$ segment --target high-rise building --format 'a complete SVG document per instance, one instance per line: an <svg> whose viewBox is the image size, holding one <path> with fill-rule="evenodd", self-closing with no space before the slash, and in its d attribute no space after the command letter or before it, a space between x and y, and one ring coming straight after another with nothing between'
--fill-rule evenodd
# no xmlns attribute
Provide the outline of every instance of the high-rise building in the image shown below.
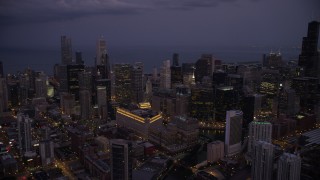
<svg viewBox="0 0 320 180"><path fill-rule="evenodd" d="M107 61L108 55L107 55L106 42L103 37L102 35L98 40L97 42L96 57L96 65L106 65Z"/></svg>
<svg viewBox="0 0 320 180"><path fill-rule="evenodd" d="M170 64L170 60L167 60L163 61L163 64L161 68L160 79L161 77L160 82L160 88L166 89L170 89L171 87L171 77Z"/></svg>
<svg viewBox="0 0 320 180"><path fill-rule="evenodd" d="M271 180L272 178L273 167L274 147L272 144L264 141L256 141L254 144L253 157L252 161L251 176L252 180Z"/></svg>
<svg viewBox="0 0 320 180"><path fill-rule="evenodd" d="M75 53L76 64L84 64L84 62L82 56L82 52L78 51Z"/></svg>
<svg viewBox="0 0 320 180"><path fill-rule="evenodd" d="M254 148L254 143L257 141L264 141L270 143L271 143L272 139L272 125L270 122L266 122L252 121L249 125L249 133L248 150L248 154L251 154Z"/></svg>
<svg viewBox="0 0 320 180"><path fill-rule="evenodd" d="M179 54L175 53L174 52L173 57L171 69L171 86L172 88L176 86L177 85L182 84L183 82L182 68L179 64Z"/></svg>
<svg viewBox="0 0 320 180"><path fill-rule="evenodd" d="M53 163L54 159L54 143L50 138L49 133L49 129L48 127L44 127L42 128L41 129L41 139L39 143L39 152L41 159L42 164L43 166L48 165L52 163Z"/></svg>
<svg viewBox="0 0 320 180"><path fill-rule="evenodd" d="M173 56L172 62L173 60L172 66L179 66L179 54L178 53L174 53Z"/></svg>
<svg viewBox="0 0 320 180"><path fill-rule="evenodd" d="M131 91L132 85L132 74L131 76L132 70L132 65L128 64L114 64L114 68L115 80L115 95L116 101L120 103L121 104L129 104L131 103L132 95L132 89Z"/></svg>
<svg viewBox="0 0 320 180"><path fill-rule="evenodd" d="M17 82L10 82L7 84L8 90L8 101L9 99L8 104L11 107L15 107L19 105L19 95L20 95L19 91L20 87L19 89L19 83Z"/></svg>
<svg viewBox="0 0 320 180"><path fill-rule="evenodd" d="M92 73L88 71L82 71L84 72L80 72L79 75L79 89L82 90L90 90L88 91L92 92L93 82L92 84L93 79L92 77Z"/></svg>
<svg viewBox="0 0 320 180"><path fill-rule="evenodd" d="M243 127L246 128L248 127L249 123L253 121L254 119L254 117L256 117L260 114L261 110L262 100L263 95L257 94L253 94L255 95L249 95L245 97L244 96L242 109L243 113Z"/></svg>
<svg viewBox="0 0 320 180"><path fill-rule="evenodd" d="M278 163L278 167L277 180L300 180L301 164L301 159L299 156L292 154L288 153L285 153L279 158Z"/></svg>
<svg viewBox="0 0 320 180"><path fill-rule="evenodd" d="M81 115L81 119L89 119L91 114L90 112L91 108L91 94L89 90L81 90L80 93L80 99Z"/></svg>
<svg viewBox="0 0 320 180"><path fill-rule="evenodd" d="M225 154L230 156L238 153L241 151L241 147L242 127L242 121L243 115L242 111L236 110L231 110L226 112L226 122L225 141Z"/></svg>
<svg viewBox="0 0 320 180"><path fill-rule="evenodd" d="M313 21L308 24L308 32L306 37L303 37L301 53L299 56L299 60L298 64L302 69L302 75L310 77L315 77L320 78L320 58L318 50L319 30L320 23L316 21Z"/></svg>
<svg viewBox="0 0 320 180"><path fill-rule="evenodd" d="M214 96L214 100L215 116L215 120L217 121L224 122L226 117L226 111L234 109L238 109L236 101L238 97L237 96L235 89L234 90L233 86L223 86L215 89Z"/></svg>
<svg viewBox="0 0 320 180"><path fill-rule="evenodd" d="M26 152L31 151L31 143L32 139L31 130L31 126L32 120L27 116L21 113L17 115L18 121L17 120L18 134L18 142L21 156L22 155Z"/></svg>
<svg viewBox="0 0 320 180"><path fill-rule="evenodd" d="M66 36L61 36L61 60L62 64L67 65L72 64L72 49L71 38L69 38Z"/></svg>
<svg viewBox="0 0 320 180"><path fill-rule="evenodd" d="M195 84L195 77L194 72L195 70L194 63L183 63L182 66L182 72L183 84L185 85L189 85L189 86L193 84Z"/></svg>
<svg viewBox="0 0 320 180"><path fill-rule="evenodd" d="M68 65L67 68L67 78L68 88L68 92L75 95L75 100L78 101L79 99L79 73L82 73L84 70L84 65L78 64L74 64L72 65Z"/></svg>
<svg viewBox="0 0 320 180"><path fill-rule="evenodd" d="M0 112L3 112L7 110L8 108L8 92L6 80L5 78L0 78Z"/></svg>
<svg viewBox="0 0 320 180"><path fill-rule="evenodd" d="M121 139L112 139L110 143L111 145L111 179L114 180L131 180L132 178L132 143L128 141Z"/></svg>
<svg viewBox="0 0 320 180"><path fill-rule="evenodd" d="M200 59L199 58L195 64L195 80L198 84L198 82L202 82L202 78L205 76L207 76L211 78L214 71L214 59L212 55L210 54L203 54Z"/></svg>
<svg viewBox="0 0 320 180"><path fill-rule="evenodd" d="M114 114L111 103L111 83L110 79L99 79L98 81L97 79L95 83L96 87L97 94L96 97L96 101L98 105L100 117L104 119L109 118L114 116Z"/></svg>
<svg viewBox="0 0 320 180"><path fill-rule="evenodd" d="M4 77L3 64L2 60L1 62L0 60L0 78L3 77Z"/></svg>
<svg viewBox="0 0 320 180"><path fill-rule="evenodd" d="M282 66L283 64L281 53L279 52L276 53L271 51L268 55L264 54L263 57L263 66L270 68L277 68Z"/></svg>
<svg viewBox="0 0 320 180"><path fill-rule="evenodd" d="M44 73L40 73L36 79L35 83L36 97L46 97L47 95L47 77Z"/></svg>
<svg viewBox="0 0 320 180"><path fill-rule="evenodd" d="M196 87L191 88L191 92L190 109L189 109L191 117L196 118L200 121L212 122L214 117L214 108L213 95L213 91L211 87L203 87L199 85L195 86Z"/></svg>
<svg viewBox="0 0 320 180"><path fill-rule="evenodd" d="M207 161L211 163L214 162L215 162L219 160L224 157L224 143L221 141L214 141L207 144Z"/></svg>
<svg viewBox="0 0 320 180"><path fill-rule="evenodd" d="M138 103L142 102L143 100L144 91L143 90L143 63L139 62L136 62L133 67L132 72L132 87L133 93L132 91L133 98L133 102Z"/></svg>

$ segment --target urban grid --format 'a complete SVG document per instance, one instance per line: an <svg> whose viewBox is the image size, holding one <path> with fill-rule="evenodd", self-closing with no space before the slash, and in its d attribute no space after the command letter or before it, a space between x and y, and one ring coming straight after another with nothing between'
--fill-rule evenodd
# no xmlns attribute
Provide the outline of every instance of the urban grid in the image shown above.
<svg viewBox="0 0 320 180"><path fill-rule="evenodd" d="M305 37L295 37L301 39L300 55L294 60L284 59L280 50L265 52L258 61L229 63L217 58L212 54L202 54L193 62L183 62L179 53L173 53L171 59L163 60L161 67L154 67L151 73L146 73L144 62L126 63L111 62L106 37L98 37L95 46L96 51L93 66L86 65L82 52L73 50L74 38L61 34L60 41L61 62L54 65L52 76L43 71L37 71L27 67L16 73L5 73L7 67L4 60L0 61L0 179L47 179L114 180L151 180L156 179L221 180L225 179L236 180L320 180L320 80L319 21L313 20L305 23Z"/></svg>

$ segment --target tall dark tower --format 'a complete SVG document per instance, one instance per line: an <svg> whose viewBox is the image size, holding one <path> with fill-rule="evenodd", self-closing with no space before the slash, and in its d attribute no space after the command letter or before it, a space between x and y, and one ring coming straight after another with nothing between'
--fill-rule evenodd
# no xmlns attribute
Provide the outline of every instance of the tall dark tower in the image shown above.
<svg viewBox="0 0 320 180"><path fill-rule="evenodd" d="M308 32L307 37L303 37L302 48L301 53L299 56L299 64L302 68L302 72L304 76L313 77L318 77L319 79L320 73L320 62L318 48L319 31L319 27L320 23L316 21L313 21L309 23L308 28Z"/></svg>
<svg viewBox="0 0 320 180"><path fill-rule="evenodd" d="M61 58L62 64L67 65L71 64L72 62L72 51L71 38L67 38L66 36L61 36Z"/></svg>
<svg viewBox="0 0 320 180"><path fill-rule="evenodd" d="M173 62L172 66L179 66L179 54L178 53L174 53L173 56Z"/></svg>
<svg viewBox="0 0 320 180"><path fill-rule="evenodd" d="M76 64L84 64L84 62L82 58L82 52L78 51L75 53L76 59Z"/></svg>
<svg viewBox="0 0 320 180"><path fill-rule="evenodd" d="M3 77L4 77L3 66L3 64L1 60L0 63L0 78Z"/></svg>

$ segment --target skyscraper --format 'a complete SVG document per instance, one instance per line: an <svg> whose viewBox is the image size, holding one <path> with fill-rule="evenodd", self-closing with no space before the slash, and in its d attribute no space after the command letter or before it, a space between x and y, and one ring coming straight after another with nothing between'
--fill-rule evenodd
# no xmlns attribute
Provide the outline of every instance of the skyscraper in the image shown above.
<svg viewBox="0 0 320 180"><path fill-rule="evenodd" d="M121 139L115 139L111 140L111 179L114 180L131 180L132 178L132 155L131 157L132 150L132 146L131 142Z"/></svg>
<svg viewBox="0 0 320 180"><path fill-rule="evenodd" d="M299 61L298 63L301 68L302 66L302 72L304 76L312 77L316 77L320 78L320 62L318 48L319 31L319 27L320 23L316 21L313 21L308 24L308 30L307 37L303 37L301 53L299 56Z"/></svg>
<svg viewBox="0 0 320 180"><path fill-rule="evenodd" d="M266 122L252 121L249 125L249 132L248 151L248 155L249 153L250 155L254 148L254 143L257 141L264 141L270 143L271 143L272 137L272 125L270 122Z"/></svg>
<svg viewBox="0 0 320 180"><path fill-rule="evenodd" d="M215 120L217 121L224 122L226 117L226 111L234 109L238 109L236 102L237 97L238 98L234 88L232 87L234 86L223 86L215 89L214 100L215 116Z"/></svg>
<svg viewBox="0 0 320 180"><path fill-rule="evenodd" d="M278 163L278 167L277 180L300 180L301 164L301 158L298 156L293 154L287 153L285 153L279 158Z"/></svg>
<svg viewBox="0 0 320 180"><path fill-rule="evenodd" d="M143 90L143 63L139 62L136 62L133 67L132 76L132 82L133 88L132 86L133 94L133 102L138 103L142 102L143 100L144 91Z"/></svg>
<svg viewBox="0 0 320 180"><path fill-rule="evenodd" d="M116 101L122 104L127 104L131 103L132 95L132 74L131 76L132 70L132 65L128 64L114 64L115 81L115 95Z"/></svg>
<svg viewBox="0 0 320 180"><path fill-rule="evenodd" d="M7 110L8 108L8 92L6 80L5 78L0 78L0 112L3 112Z"/></svg>
<svg viewBox="0 0 320 180"><path fill-rule="evenodd" d="M97 42L96 57L96 65L106 65L107 61L107 55L106 42L103 37L102 35L98 40Z"/></svg>
<svg viewBox="0 0 320 180"><path fill-rule="evenodd" d="M81 90L80 93L80 101L81 115L81 119L89 119L91 114L90 115L91 105L91 94L89 90Z"/></svg>
<svg viewBox="0 0 320 180"><path fill-rule="evenodd" d="M75 53L76 60L76 64L84 64L84 62L82 58L82 52L78 51Z"/></svg>
<svg viewBox="0 0 320 180"><path fill-rule="evenodd" d="M49 129L48 127L45 127L41 128L41 139L39 143L39 152L41 159L42 164L43 166L48 165L52 163L53 163L54 157L54 144L52 140L50 139L49 134Z"/></svg>
<svg viewBox="0 0 320 180"><path fill-rule="evenodd" d="M252 180L271 180L272 178L273 164L274 151L274 147L275 146L270 143L263 141L256 141L254 144L253 158L252 161L251 175Z"/></svg>
<svg viewBox="0 0 320 180"><path fill-rule="evenodd" d="M182 68L183 67L179 66L179 54L175 53L173 55L173 61L172 65L170 69L171 69L171 86L172 88L176 86L177 85L182 84L183 82Z"/></svg>
<svg viewBox="0 0 320 180"><path fill-rule="evenodd" d="M170 60L167 60L163 61L163 64L161 68L160 79L161 77L160 82L160 88L166 89L170 89L171 87L171 77L170 64Z"/></svg>
<svg viewBox="0 0 320 180"><path fill-rule="evenodd" d="M65 36L61 36L61 60L62 64L67 65L72 63L72 49L71 38L68 38L68 37L64 35Z"/></svg>
<svg viewBox="0 0 320 180"><path fill-rule="evenodd" d="M46 97L47 95L47 77L44 73L40 73L36 79L35 83L36 97Z"/></svg>
<svg viewBox="0 0 320 180"><path fill-rule="evenodd" d="M226 112L226 122L225 141L225 147L226 155L233 155L239 153L241 149L242 126L242 121L243 115L242 111L236 110L231 110Z"/></svg>
<svg viewBox="0 0 320 180"><path fill-rule="evenodd" d="M23 155L23 153L27 152L31 150L31 143L32 139L31 132L31 124L32 120L27 116L21 113L17 115L18 121L17 120L18 132L18 141L20 150L20 154Z"/></svg>
<svg viewBox="0 0 320 180"><path fill-rule="evenodd" d="M199 60L195 63L195 80L198 84L198 82L202 82L202 78L205 76L211 77L214 71L214 59L212 55L210 54L203 54Z"/></svg>
<svg viewBox="0 0 320 180"><path fill-rule="evenodd" d="M0 63L0 78L3 77L4 77L3 66L3 64L1 60Z"/></svg>
<svg viewBox="0 0 320 180"><path fill-rule="evenodd" d="M79 74L83 72L84 70L84 65L78 64L74 64L72 65L68 65L67 68L67 76L68 90L70 94L74 94L75 96L75 100L78 101L79 99Z"/></svg>

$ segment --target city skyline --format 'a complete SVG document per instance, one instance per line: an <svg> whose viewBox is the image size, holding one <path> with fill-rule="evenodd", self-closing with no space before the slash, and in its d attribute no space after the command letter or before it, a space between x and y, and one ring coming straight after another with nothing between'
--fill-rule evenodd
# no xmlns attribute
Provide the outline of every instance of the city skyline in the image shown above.
<svg viewBox="0 0 320 180"><path fill-rule="evenodd" d="M153 61L156 66L160 65L163 60L171 58L171 54L175 52L182 53L182 60L195 61L196 53L190 54L185 53L197 52L197 58L203 53L211 53L218 58L228 61L241 61L241 59L260 60L257 55L251 54L244 58L240 57L241 53L230 55L232 52L218 53L223 49L234 48L230 51L248 47L264 47L269 50L276 50L294 47L301 47L301 38L306 32L304 25L313 20L320 20L320 15L316 8L320 6L320 1L315 0L305 1L296 0L292 1L287 0L279 2L274 0L266 2L265 1L247 0L241 2L237 0L225 1L209 1L205 0L199 1L172 1L159 0L147 1L141 0L133 2L110 0L89 1L85 0L79 1L53 1L39 2L35 0L28 1L0 2L0 23L3 27L0 31L0 59L8 66L15 66L21 59L26 57L24 66L35 64L43 64L49 62L50 65L60 62L59 55L46 53L45 55L38 55L47 50L58 52L60 48L60 36L65 35L72 39L73 49L73 55L78 50L83 52L86 64L94 64L95 44L102 34L106 42L107 49L110 49L110 58L113 63L133 61ZM28 56L28 52L38 49L37 55ZM18 55L12 53L18 49L20 50ZM152 51L152 55L144 55ZM10 72L16 72L17 68Z"/></svg>

